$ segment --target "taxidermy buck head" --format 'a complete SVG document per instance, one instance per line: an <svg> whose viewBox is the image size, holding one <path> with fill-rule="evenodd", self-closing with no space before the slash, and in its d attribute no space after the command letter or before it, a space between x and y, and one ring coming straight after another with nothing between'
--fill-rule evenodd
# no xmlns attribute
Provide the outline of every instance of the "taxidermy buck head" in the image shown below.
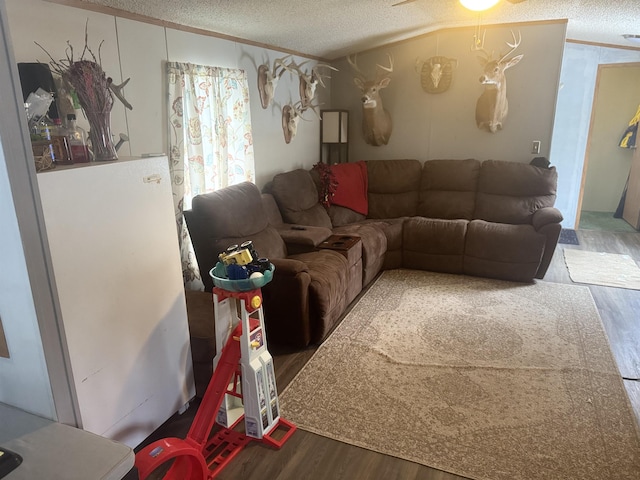
<svg viewBox="0 0 640 480"><path fill-rule="evenodd" d="M363 121L362 126L365 142L374 146L387 145L392 131L392 124L391 117L388 111L384 109L380 94L380 90L387 87L391 80L390 75L393 71L393 61L390 55L388 55L389 66L387 67L377 64L375 77L371 78L366 76L357 65L357 61L356 57L347 56L348 63L355 69L356 75L353 80L355 85L359 88L361 95Z"/></svg>
<svg viewBox="0 0 640 480"><path fill-rule="evenodd" d="M310 108L318 115L317 109L318 105L309 104L305 106L300 99L299 101L293 104L288 104L283 107L282 112L282 125L285 141L288 145L297 134L297 129L300 119L305 120L303 115L306 110Z"/></svg>
<svg viewBox="0 0 640 480"><path fill-rule="evenodd" d="M273 100L278 82L281 77L288 66L285 62L291 55L287 55L287 56L274 60L273 67L272 69L268 63L260 65L258 68L258 88L260 96L262 108L265 109L270 105Z"/></svg>
<svg viewBox="0 0 640 480"><path fill-rule="evenodd" d="M518 39L512 30L513 43L505 42L510 49L508 52L496 59L481 46L474 48L484 54L477 59L482 66L483 72L479 79L481 84L485 86L484 91L476 104L476 123L479 129L495 133L500 130L509 110L509 105L507 99L507 79L504 73L507 69L512 67L520 61L524 55L518 55L508 58L520 45L522 37L518 31ZM484 39L480 45L484 44Z"/></svg>
<svg viewBox="0 0 640 480"><path fill-rule="evenodd" d="M508 58L519 46L521 42L521 36L518 32L518 39L512 30L513 43L505 42L511 48L507 53L496 59L482 47L474 48L484 55L477 57L483 69L483 73L479 79L480 83L485 86L485 90L478 100L476 107L476 122L479 129L485 129L492 133L502 128L504 120L508 112L507 89L505 71L516 64L523 58L523 54Z"/></svg>
<svg viewBox="0 0 640 480"><path fill-rule="evenodd" d="M312 67L310 71L303 71L302 66L307 62L305 61L298 65L294 62L292 62L287 66L287 70L299 77L299 87L300 99L304 107L311 105L314 99L318 85L325 87L324 80L325 78L329 78L329 75L325 75L321 73L322 69L329 69L337 72L337 69L328 64L320 63Z"/></svg>

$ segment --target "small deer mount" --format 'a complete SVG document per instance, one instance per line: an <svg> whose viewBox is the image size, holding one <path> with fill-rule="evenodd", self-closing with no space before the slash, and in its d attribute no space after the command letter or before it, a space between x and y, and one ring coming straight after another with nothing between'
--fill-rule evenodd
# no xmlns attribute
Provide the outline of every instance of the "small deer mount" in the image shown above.
<svg viewBox="0 0 640 480"><path fill-rule="evenodd" d="M290 55L274 60L272 68L268 63L263 64L258 67L258 89L262 108L265 109L272 103L277 85L279 80L282 76L289 66L286 62Z"/></svg>
<svg viewBox="0 0 640 480"><path fill-rule="evenodd" d="M416 72L420 75L422 87L425 92L434 94L446 92L451 86L453 78L453 71L457 66L457 59L450 58L442 56L434 56L425 61L417 58L415 66Z"/></svg>
<svg viewBox="0 0 640 480"><path fill-rule="evenodd" d="M317 116L317 105L311 105L303 106L301 99L293 104L287 104L282 109L282 126L285 142L289 144L297 134L297 130L300 119L307 120L302 116L307 109L312 109Z"/></svg>
<svg viewBox="0 0 640 480"><path fill-rule="evenodd" d="M323 63L319 63L312 67L310 71L303 71L302 66L308 61L305 61L298 65L294 61L287 65L287 70L299 77L299 88L300 100L304 108L311 105L314 99L318 85L325 87L324 78L330 78L330 76L322 73L322 69L327 69L335 71L338 71L338 69L328 64Z"/></svg>
<svg viewBox="0 0 640 480"><path fill-rule="evenodd" d="M390 76L393 71L393 58L387 53L389 65L388 67L378 64L376 66L376 75L373 77L369 77L358 67L356 56L348 56L347 60L357 74L353 80L355 85L361 91L362 113L363 117L362 124L362 129L364 137L366 143L375 146L387 145L392 132L392 122L390 113L384 109L380 90L387 87L391 80Z"/></svg>
<svg viewBox="0 0 640 480"><path fill-rule="evenodd" d="M483 68L483 73L478 80L486 88L477 101L476 108L476 122L479 129L495 133L502 127L508 112L507 87L505 71L516 64L523 58L523 54L508 58L519 46L521 42L521 36L519 32L517 37L512 30L512 42L505 42L510 49L504 54L494 60L493 55L484 49L484 34L481 42L476 39L473 49L483 54L477 58Z"/></svg>

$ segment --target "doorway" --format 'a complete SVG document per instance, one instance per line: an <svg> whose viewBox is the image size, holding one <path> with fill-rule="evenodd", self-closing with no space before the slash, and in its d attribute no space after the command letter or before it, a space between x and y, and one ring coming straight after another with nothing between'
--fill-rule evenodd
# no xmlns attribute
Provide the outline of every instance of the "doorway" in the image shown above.
<svg viewBox="0 0 640 480"><path fill-rule="evenodd" d="M576 222L578 229L632 232L638 232L623 219L613 217L619 205L628 177L634 150L620 147L619 142L630 120L635 114L640 104L640 63L599 64L582 179Z"/></svg>

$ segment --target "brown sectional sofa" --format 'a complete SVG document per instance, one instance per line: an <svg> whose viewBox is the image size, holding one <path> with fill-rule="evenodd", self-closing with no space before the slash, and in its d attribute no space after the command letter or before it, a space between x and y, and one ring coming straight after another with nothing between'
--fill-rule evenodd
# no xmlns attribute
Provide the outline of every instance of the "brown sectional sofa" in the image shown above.
<svg viewBox="0 0 640 480"><path fill-rule="evenodd" d="M319 342L329 331L347 307L347 284L348 262L342 255L330 250L313 251L313 243L306 245L305 252L290 254L284 241L276 227L283 222L269 223L279 216L272 199L263 196L254 184L245 182L207 194L196 196L193 200L191 209L184 212L206 291L212 291L213 281L208 272L216 265L219 253L225 251L229 245L238 244L250 239L259 255L268 258L276 268L273 280L262 289L268 338L270 342L301 346ZM332 232L328 229L309 229L305 238L300 240L303 246L316 235L320 240L326 238Z"/></svg>
<svg viewBox="0 0 640 480"><path fill-rule="evenodd" d="M327 210L319 202L320 181L315 171L297 170L276 175L262 195L253 184L245 183L194 198L192 208L185 215L206 289L211 291L212 283L208 273L215 263L218 254L229 245L250 239L261 256L267 256L276 267L273 281L263 288L266 327L269 342L297 347L320 343L327 336L356 295L384 269L407 268L480 276L525 282L544 277L560 234L562 215L554 207L557 179L557 171L519 163L469 160L433 160L422 163L416 160L380 160L367 162L369 213L365 216L347 208L333 205ZM330 234L361 237L357 252L346 255L322 248L322 243Z"/></svg>

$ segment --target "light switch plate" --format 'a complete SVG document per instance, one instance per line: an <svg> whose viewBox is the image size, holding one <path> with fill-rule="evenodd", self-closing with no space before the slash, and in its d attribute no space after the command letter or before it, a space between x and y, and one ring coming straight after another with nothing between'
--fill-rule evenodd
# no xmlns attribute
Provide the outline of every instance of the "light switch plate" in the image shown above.
<svg viewBox="0 0 640 480"><path fill-rule="evenodd" d="M539 141L533 141L531 154L539 154L540 152L541 146L541 142Z"/></svg>

